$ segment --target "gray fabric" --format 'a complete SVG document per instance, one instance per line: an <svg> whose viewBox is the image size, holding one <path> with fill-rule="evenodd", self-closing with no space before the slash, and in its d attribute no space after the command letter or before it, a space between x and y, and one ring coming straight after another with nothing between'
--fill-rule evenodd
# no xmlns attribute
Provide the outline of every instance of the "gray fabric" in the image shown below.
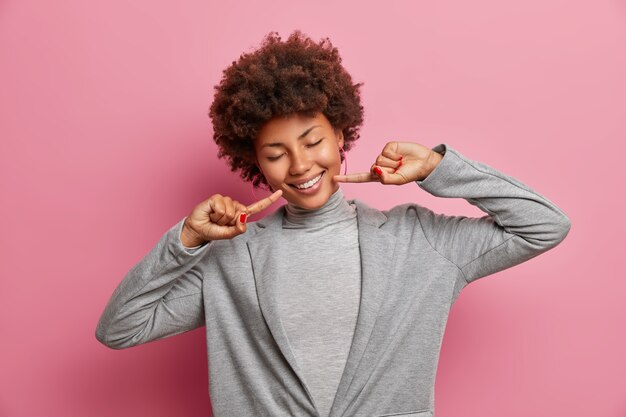
<svg viewBox="0 0 626 417"><path fill-rule="evenodd" d="M302 372L304 382L313 396L315 406L322 417L328 417L347 358L355 328L360 299L361 276L356 207L345 200L343 192L340 187L321 208L315 210L302 208L289 203L285 207L281 239L284 243L285 268L277 285L277 304L279 315L295 359Z"/></svg>
<svg viewBox="0 0 626 417"><path fill-rule="evenodd" d="M441 343L450 307L464 287L475 280L524 262L558 245L570 231L570 219L556 205L518 181L488 166L469 159L444 143L432 148L445 156L426 179L416 184L435 196L463 198L488 214L479 218L438 214L416 203L406 203L381 212L356 199L347 201L356 205L362 277L361 298L356 328L347 360L330 413L331 417L347 416L368 417L392 414L434 417L434 384ZM285 270L284 242L281 238L284 210L283 206L272 214L249 224L247 232L232 239L214 241L191 253L182 246L180 236L184 219L171 227L144 258L130 270L115 290L101 316L96 329L96 339L111 348L121 349L171 336L206 325L211 399L214 416L320 416L291 349L277 307L278 287ZM410 184L401 189L410 196Z"/></svg>

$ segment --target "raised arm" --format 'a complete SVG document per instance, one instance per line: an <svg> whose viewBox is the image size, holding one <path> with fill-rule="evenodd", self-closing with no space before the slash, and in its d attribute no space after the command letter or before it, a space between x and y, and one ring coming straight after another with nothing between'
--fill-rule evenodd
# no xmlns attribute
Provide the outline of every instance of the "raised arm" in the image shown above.
<svg viewBox="0 0 626 417"><path fill-rule="evenodd" d="M386 185L403 185L414 181L423 189L436 196L447 198L463 198L488 214L479 218L438 214L427 208L415 205L418 218L425 236L433 248L458 267L465 277L466 283L526 261L558 245L568 233L572 224L566 214L553 203L517 180L479 162L468 159L446 144L440 144L431 149L414 142L391 141L385 145L368 172L333 176L336 182L380 182Z"/></svg>
<svg viewBox="0 0 626 417"><path fill-rule="evenodd" d="M420 187L435 196L446 198L463 198L488 214L479 218L438 214L429 209L419 206L418 217L424 234L434 249L457 266L462 272L467 283L524 262L558 245L567 235L571 226L568 216L553 203L516 179L506 175L485 164L469 159L445 144L439 144L431 150L443 154L443 158L425 179L415 181Z"/></svg>

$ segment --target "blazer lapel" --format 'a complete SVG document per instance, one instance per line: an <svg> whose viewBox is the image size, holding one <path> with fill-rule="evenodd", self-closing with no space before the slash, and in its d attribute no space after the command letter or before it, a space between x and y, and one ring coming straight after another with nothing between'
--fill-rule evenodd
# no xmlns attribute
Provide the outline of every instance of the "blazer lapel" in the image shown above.
<svg viewBox="0 0 626 417"><path fill-rule="evenodd" d="M278 347L299 380L307 395L311 405L314 406L314 400L306 384L301 370L290 347L286 332L281 322L277 303L279 275L285 269L283 263L284 254L282 234L282 221L284 214L284 205L271 214L256 222L261 229L246 242L249 250L260 307L265 320Z"/></svg>
<svg viewBox="0 0 626 417"><path fill-rule="evenodd" d="M383 300L394 261L396 238L393 234L380 228L388 218L380 211L370 207L358 200L348 200L356 204L360 251L362 280L360 305L355 331L347 360L330 413L330 417L340 417L360 393L372 369L370 363L363 363L362 359L368 348L368 342L371 335ZM279 274L284 270L283 257L282 224L284 213L284 205L272 214L256 222L260 229L246 242L250 253L260 307L271 333L283 355L299 379L309 398L310 402L314 404L313 398L304 380L302 373L290 348L286 332L280 319L277 304L277 285Z"/></svg>

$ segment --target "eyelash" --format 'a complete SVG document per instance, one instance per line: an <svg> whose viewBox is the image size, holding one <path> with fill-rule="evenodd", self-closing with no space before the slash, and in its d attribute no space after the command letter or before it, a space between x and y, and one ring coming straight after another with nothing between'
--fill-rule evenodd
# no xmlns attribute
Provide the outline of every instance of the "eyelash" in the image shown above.
<svg viewBox="0 0 626 417"><path fill-rule="evenodd" d="M275 157L268 157L267 159L270 161L275 161L282 157L283 154L280 155ZM323 138L318 141L312 144L306 146L308 147L312 147L317 145L325 138Z"/></svg>

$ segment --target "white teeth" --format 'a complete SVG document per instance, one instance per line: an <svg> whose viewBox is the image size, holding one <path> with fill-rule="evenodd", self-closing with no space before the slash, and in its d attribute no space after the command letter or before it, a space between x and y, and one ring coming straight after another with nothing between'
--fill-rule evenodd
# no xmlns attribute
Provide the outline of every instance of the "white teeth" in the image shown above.
<svg viewBox="0 0 626 417"><path fill-rule="evenodd" d="M319 176L303 184L299 185L293 185L297 188L300 189L304 189L309 188L319 181L321 178L322 174L319 175Z"/></svg>

